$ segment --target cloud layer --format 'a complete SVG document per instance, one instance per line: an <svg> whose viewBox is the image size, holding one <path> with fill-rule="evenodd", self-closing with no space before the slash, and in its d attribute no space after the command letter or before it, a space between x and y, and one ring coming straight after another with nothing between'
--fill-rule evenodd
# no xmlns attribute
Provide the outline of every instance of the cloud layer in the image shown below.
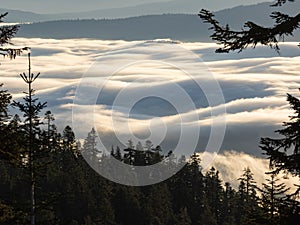
<svg viewBox="0 0 300 225"><path fill-rule="evenodd" d="M232 150L242 151L258 156L262 156L258 147L260 136L274 136L273 131L279 128L292 112L285 100L287 92L297 96L300 78L298 74L299 68L299 50L294 42L282 44L281 56L267 48L259 47L255 50L247 50L240 54L234 53L223 55L217 55L213 52L217 45L205 43L178 43L165 40L155 41L135 41L131 42L119 41L79 39L58 40L50 39L26 39L18 38L13 41L18 46L30 46L32 50L32 64L33 72L41 72L41 77L33 84L41 101L47 101L49 108L56 116L56 122L61 130L66 124L72 124L72 109L77 109L75 131L79 138L84 138L92 126L96 127L100 138L107 147L114 143L125 144L128 139L141 140L152 139L155 144L161 144L166 151L175 148L180 137L196 137L199 129L199 140L196 144L196 150L201 151L207 150L210 135L222 127L226 120L227 129L221 151ZM15 99L20 99L27 88L17 74L27 71L27 59L25 55L11 61L6 59L1 60L1 80L13 95ZM210 142L218 142L217 136ZM225 107L227 112L226 117L224 113ZM81 90L77 91L80 83Z"/></svg>
<svg viewBox="0 0 300 225"><path fill-rule="evenodd" d="M253 177L258 187L262 188L262 183L266 183L266 179L270 179L270 175L266 174L266 172L269 172L269 163L267 159L258 158L248 154L241 152L232 151L228 151L223 154L213 155L215 154L209 154L209 157L214 158L213 163L208 167L203 169L204 175L212 166L220 172L220 176L223 181L223 184L228 181L237 191L239 183L238 177L239 179L244 172L244 169L249 168L253 174ZM295 184L299 184L299 178L291 176L287 176L281 173L277 178L279 178L278 184L281 183L285 183L287 187L291 187L290 191L291 193L296 190Z"/></svg>

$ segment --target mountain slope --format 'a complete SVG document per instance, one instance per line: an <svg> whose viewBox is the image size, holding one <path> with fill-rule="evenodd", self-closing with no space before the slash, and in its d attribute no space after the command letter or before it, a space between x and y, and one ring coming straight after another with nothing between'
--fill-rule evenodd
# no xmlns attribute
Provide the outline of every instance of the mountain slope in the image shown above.
<svg viewBox="0 0 300 225"><path fill-rule="evenodd" d="M109 39L139 40L161 38L168 38L186 41L210 41L209 36L208 25L203 23L197 15L177 14L165 14L163 15L156 15L134 17L123 19L81 20L69 20L44 22L22 25L17 35L24 37L59 38L86 38ZM273 23L268 14L279 8L269 7L269 2L248 6L241 6L216 12L216 17L224 24L229 23L234 29L240 29L245 21L251 20L267 26ZM296 14L300 7L300 0L294 3L288 4L280 9L292 15ZM300 32L298 28L293 37L286 40L292 40L299 41L300 37Z"/></svg>
<svg viewBox="0 0 300 225"><path fill-rule="evenodd" d="M19 0L13 3L9 1L2 3L1 6L5 8L17 7L20 9L24 9L24 11L42 12L59 12L59 14L36 14L25 12L14 10L0 10L0 12L6 11L10 11L10 16L6 22L40 22L48 20L73 19L84 19L121 18L146 15L170 13L195 14L202 8L206 8L215 11L240 5L249 5L265 1L263 0L228 0L225 2L222 0L163 0L139 0L125 2L121 0L116 0L112 1L106 0L88 0L82 1L78 0L60 1L56 0L45 2L43 0L41 4L35 0L34 4L29 3L34 0L23 1Z"/></svg>
<svg viewBox="0 0 300 225"><path fill-rule="evenodd" d="M140 40L162 38L169 38L188 41L192 41L206 36L208 41L207 30L207 26L203 26L200 19L196 15L173 14L166 15L159 15L135 17L125 19L107 20L75 20L53 21L22 25L16 36L23 37L57 38L63 39L66 38L86 38L109 39L114 40L118 39L127 40Z"/></svg>
<svg viewBox="0 0 300 225"><path fill-rule="evenodd" d="M53 16L40 14L25 11L6 9L0 9L0 14L4 14L2 13L8 12L8 14L5 18L5 22L11 22L9 23L20 22L37 22L42 21L53 20L54 18Z"/></svg>
<svg viewBox="0 0 300 225"><path fill-rule="evenodd" d="M71 13L67 11L70 10L70 7L66 7L67 12L63 13L55 14L40 14L16 10L0 9L0 12L9 12L9 16L6 18L6 22L42 22L52 20L77 19L99 19L122 18L138 16L144 15L169 14L196 14L202 8L204 8L215 11L226 8L230 8L241 4L244 5L248 5L264 1L262 0L253 0L249 1L245 0L229 0L225 3L221 0L183 0L175 0L171 1L140 4L135 6L122 7L108 8L103 9L102 5L96 2L93 2L93 8L97 8L94 10ZM267 5L271 5L268 1Z"/></svg>
<svg viewBox="0 0 300 225"><path fill-rule="evenodd" d="M100 10L94 10L86 12L58 14L52 16L57 18L72 19L78 19L76 18L85 19L90 19L92 18L97 19L101 19L105 18L107 19L132 17L146 15L169 14L197 14L202 8L206 8L214 11L219 10L226 8L230 8L241 4L250 5L257 2L261 2L263 0L254 0L250 1L244 0L227 0L225 5L221 0L183 0L173 0L173 1L154 3L143 4L135 6L108 9ZM270 2L265 4L270 5Z"/></svg>

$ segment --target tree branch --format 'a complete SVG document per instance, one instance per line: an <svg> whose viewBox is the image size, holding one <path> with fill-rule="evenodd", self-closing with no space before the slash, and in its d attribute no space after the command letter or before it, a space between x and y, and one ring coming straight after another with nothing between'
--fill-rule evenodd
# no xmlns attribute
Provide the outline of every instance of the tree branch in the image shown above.
<svg viewBox="0 0 300 225"><path fill-rule="evenodd" d="M254 48L259 44L266 45L274 49L278 52L279 50L278 41L282 40L283 42L285 36L292 36L294 31L300 27L300 13L293 17L283 14L279 12L274 12L270 15L275 21L275 25L272 27L265 27L261 26L249 21L244 24L244 28L240 31L235 31L230 28L228 24L225 26L221 26L217 20L215 19L215 15L207 10L202 9L198 15L204 22L211 24L210 30L213 30L214 32L210 37L214 40L220 45L224 46L216 50L217 53L226 53L237 50L240 52L246 48L250 45ZM283 5L283 1L278 1L282 3Z"/></svg>

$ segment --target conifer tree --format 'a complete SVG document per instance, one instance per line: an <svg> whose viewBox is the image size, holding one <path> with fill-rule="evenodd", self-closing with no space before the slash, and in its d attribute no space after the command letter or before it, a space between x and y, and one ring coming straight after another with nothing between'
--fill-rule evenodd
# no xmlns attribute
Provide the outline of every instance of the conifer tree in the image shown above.
<svg viewBox="0 0 300 225"><path fill-rule="evenodd" d="M253 174L249 168L244 168L244 172L240 178L238 180L240 181L238 193L238 203L237 208L236 223L239 225L252 225L257 224L256 222L256 218L259 214L257 210L258 209L257 204L257 195L256 190L257 188L256 183L253 177Z"/></svg>
<svg viewBox="0 0 300 225"><path fill-rule="evenodd" d="M242 175L238 180L239 180L244 183L245 191L244 189L246 196L247 200L251 198L256 196L256 190L257 188L256 183L253 177L253 173L251 171L249 167L248 167L244 169L244 173Z"/></svg>
<svg viewBox="0 0 300 225"><path fill-rule="evenodd" d="M47 134L46 133L47 141L47 147L50 151L51 147L51 143L53 143L55 137L54 136L56 128L54 124L51 123L55 120L53 115L49 109L45 114L44 120L46 121L47 131L46 130Z"/></svg>
<svg viewBox="0 0 300 225"><path fill-rule="evenodd" d="M270 161L270 166L274 174L278 174L280 171L292 174L300 178L300 99L289 94L287 96L287 101L289 102L290 106L294 111L294 115L290 117L290 121L283 123L284 128L276 131L282 138L261 138L261 142L260 147L263 151L268 157ZM300 193L300 185L298 185L298 188L295 194Z"/></svg>
<svg viewBox="0 0 300 225"><path fill-rule="evenodd" d="M8 48L4 45L11 44L11 40L15 35L17 32L19 28L19 26L17 25L10 25L8 26L0 26L0 50L0 55L4 56L8 56L10 59L14 59L17 55L20 55L23 50L28 50L28 48L27 47L23 48ZM9 13L3 13L5 14L0 14L0 25L3 21L3 18Z"/></svg>
<svg viewBox="0 0 300 225"><path fill-rule="evenodd" d="M8 106L10 105L12 96L11 95L7 90L3 90L3 84L0 84L0 89L1 87L0 94L0 128L5 125L4 123L8 121L9 117L8 110Z"/></svg>
<svg viewBox="0 0 300 225"><path fill-rule="evenodd" d="M267 224L278 225L285 224L285 213L287 213L290 207L289 206L289 199L287 191L289 190L284 183L279 183L278 185L279 178L277 178L275 174L271 174L270 176L271 177L266 179L267 183L263 183L263 188L259 191L261 191L261 200L263 209L265 213L266 221Z"/></svg>
<svg viewBox="0 0 300 225"><path fill-rule="evenodd" d="M17 115L11 120L11 116L9 115L8 108L11 102L12 95L6 90L2 90L3 84L0 84L0 126L0 154L1 160L8 160L14 163L21 163L22 152L21 149L22 149L20 145L23 140L21 140L21 131L19 128L20 119Z"/></svg>
<svg viewBox="0 0 300 225"><path fill-rule="evenodd" d="M133 141L132 140L128 140L127 147L127 148L123 150L127 153L124 154L124 162L130 165L134 165L135 161L135 157L136 151L134 147Z"/></svg>
<svg viewBox="0 0 300 225"><path fill-rule="evenodd" d="M219 171L218 171L213 167L206 173L205 178L205 192L207 200L208 205L213 216L217 222L217 223L221 223L219 222L224 218L221 218L221 213L223 198L223 193L222 182L219 176Z"/></svg>
<svg viewBox="0 0 300 225"><path fill-rule="evenodd" d="M115 157L117 160L122 161L123 159L122 158L122 154L119 146L116 147Z"/></svg>
<svg viewBox="0 0 300 225"><path fill-rule="evenodd" d="M87 137L84 141L82 153L83 154L92 162L96 165L98 165L99 159L98 155L102 152L101 151L97 149L97 142L96 140L97 136L96 131L93 127L89 133L88 133Z"/></svg>
<svg viewBox="0 0 300 225"><path fill-rule="evenodd" d="M192 219L192 221L197 221L201 218L200 217L199 211L202 211L203 209L205 195L204 182L204 177L202 173L201 160L199 156L199 154L195 153L190 157L190 162L188 163L186 167L188 171L188 176L187 174L186 178L190 184L192 201L191 202L188 208L190 208L189 213Z"/></svg>
<svg viewBox="0 0 300 225"><path fill-rule="evenodd" d="M31 191L31 225L35 225L36 221L36 180L37 156L39 153L39 148L40 144L38 138L41 132L40 126L41 124L41 120L39 115L42 110L46 107L46 103L38 102L38 98L34 98L34 91L32 88L32 83L39 77L40 73L35 75L31 73L31 69L30 52L28 54L29 68L28 75L24 74L26 73L20 74L21 77L28 86L28 91L23 99L25 103L13 101L13 106L17 107L22 113L25 119L24 129L25 133L28 138L27 149L26 155L24 155L25 159L28 158L28 167L30 175Z"/></svg>
<svg viewBox="0 0 300 225"><path fill-rule="evenodd" d="M216 52L221 53L226 53L236 50L240 52L246 48L250 45L254 48L258 44L267 45L273 48L277 51L279 51L278 41L283 40L285 37L293 35L294 31L300 27L300 12L296 15L291 16L280 12L273 12L270 16L275 21L273 27L265 27L257 24L253 22L249 21L244 24L244 28L240 31L236 31L231 29L229 25L223 26L214 18L214 14L208 11L209 10L202 9L199 14L200 18L206 23L208 23L212 26L209 28L215 32L210 36L214 40L219 44L223 45L222 47L217 49ZM292 2L295 0L278 0L270 6L275 7L285 4L287 1Z"/></svg>
<svg viewBox="0 0 300 225"><path fill-rule="evenodd" d="M221 211L221 218L223 218L222 224L227 225L233 225L234 223L234 215L236 207L235 202L235 192L228 181L225 184L225 188L223 196L223 201Z"/></svg>
<svg viewBox="0 0 300 225"><path fill-rule="evenodd" d="M64 149L68 151L73 151L75 150L76 142L75 135L72 129L69 125L68 125L64 128L62 137L63 145Z"/></svg>

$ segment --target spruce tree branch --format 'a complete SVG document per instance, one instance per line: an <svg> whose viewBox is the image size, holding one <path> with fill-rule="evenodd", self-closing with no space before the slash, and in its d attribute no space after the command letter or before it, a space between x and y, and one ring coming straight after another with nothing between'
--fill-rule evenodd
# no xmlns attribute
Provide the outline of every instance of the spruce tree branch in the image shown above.
<svg viewBox="0 0 300 225"><path fill-rule="evenodd" d="M287 2L287 1L292 2L294 2L294 0L278 0L273 4L270 6L274 7L281 6Z"/></svg>
<svg viewBox="0 0 300 225"><path fill-rule="evenodd" d="M22 48L14 48L8 47L6 48L2 46L9 45L13 45L10 41L15 35L17 32L19 28L19 26L17 25L6 25L2 26L1 23L3 22L3 18L9 13L5 12L7 13L0 14L0 55L5 56L3 57L7 56L11 59L13 59L17 56L21 54L23 50L27 50L29 49L28 47Z"/></svg>
<svg viewBox="0 0 300 225"><path fill-rule="evenodd" d="M249 21L244 24L244 29L237 31L231 29L228 24L225 26L221 26L215 18L214 14L204 9L202 9L198 15L204 22L212 25L209 29L213 30L214 32L210 37L223 47L217 49L216 52L219 53L227 53L231 51L236 51L241 52L250 45L254 48L259 44L266 45L270 47L279 52L278 41L280 40L284 40L284 37L293 35L293 32L300 27L300 13L293 17L288 16L284 14L278 12L274 12L271 17L276 20L274 27L265 27L261 26Z"/></svg>

